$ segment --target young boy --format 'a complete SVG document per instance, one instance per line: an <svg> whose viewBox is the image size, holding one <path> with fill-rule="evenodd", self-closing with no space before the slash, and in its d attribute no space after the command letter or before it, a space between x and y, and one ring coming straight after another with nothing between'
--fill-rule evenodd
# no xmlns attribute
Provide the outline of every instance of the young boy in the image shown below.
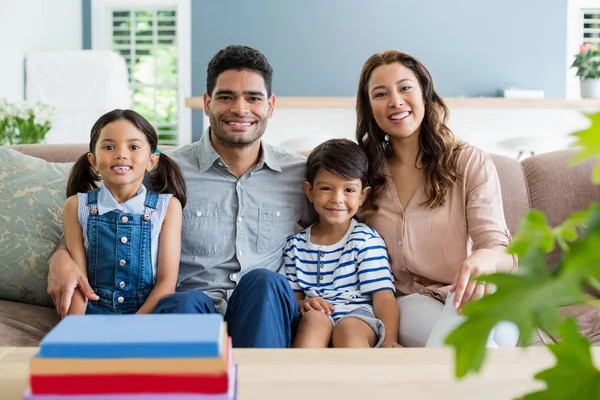
<svg viewBox="0 0 600 400"><path fill-rule="evenodd" d="M332 139L316 147L307 159L307 176L304 186L305 193L319 215L319 221L302 231L288 238L284 253L285 272L296 295L299 310L302 316L293 347L327 347L331 344L335 347L401 347L398 343L399 313L395 297L395 290L384 241L373 229L353 218L371 190L367 185L368 159L357 144L347 139Z"/></svg>

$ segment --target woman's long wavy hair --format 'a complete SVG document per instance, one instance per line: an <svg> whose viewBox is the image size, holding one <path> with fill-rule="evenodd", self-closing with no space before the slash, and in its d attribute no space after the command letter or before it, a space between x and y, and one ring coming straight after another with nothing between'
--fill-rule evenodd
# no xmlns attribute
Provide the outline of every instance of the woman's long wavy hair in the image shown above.
<svg viewBox="0 0 600 400"><path fill-rule="evenodd" d="M373 72L377 67L394 63L400 63L412 71L418 79L423 94L424 108L424 117L420 127L419 150L416 161L421 157L425 178L425 191L428 199L424 204L431 208L435 208L443 204L446 192L459 178L458 167L458 157L464 144L457 141L451 130L447 127L446 122L449 112L443 100L434 89L433 79L430 73L421 62L409 54L394 50L389 50L382 53L376 53L366 61L361 72L357 95L356 111L357 115L356 136L357 141L368 155L369 161L369 180L372 190L362 209L368 214L378 211L377 200L380 196L386 182L385 167L387 160L393 153L392 145L384 139L385 133L375 121L368 93L368 82Z"/></svg>

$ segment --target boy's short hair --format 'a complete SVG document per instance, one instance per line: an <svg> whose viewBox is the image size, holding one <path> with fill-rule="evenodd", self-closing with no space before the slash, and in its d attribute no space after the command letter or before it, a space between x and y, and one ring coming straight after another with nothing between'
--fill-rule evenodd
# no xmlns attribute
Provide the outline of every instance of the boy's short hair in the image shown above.
<svg viewBox="0 0 600 400"><path fill-rule="evenodd" d="M228 70L235 70L239 71L246 70L255 72L259 74L263 77L268 98L271 96L271 91L273 70L266 56L256 49L247 46L231 45L219 51L210 61L207 70L207 92L209 96L212 96L218 78L220 74Z"/></svg>
<svg viewBox="0 0 600 400"><path fill-rule="evenodd" d="M319 170L323 169L346 180L360 179L363 187L368 186L368 159L365 153L356 142L346 139L330 139L314 148L307 159L306 180L312 185Z"/></svg>

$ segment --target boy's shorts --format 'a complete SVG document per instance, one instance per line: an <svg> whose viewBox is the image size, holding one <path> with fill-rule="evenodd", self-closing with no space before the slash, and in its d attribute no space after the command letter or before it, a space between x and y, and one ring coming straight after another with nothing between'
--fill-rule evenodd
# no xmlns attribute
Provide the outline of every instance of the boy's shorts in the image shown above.
<svg viewBox="0 0 600 400"><path fill-rule="evenodd" d="M338 318L340 319L334 320L330 315L329 317L331 321L334 326L342 320L349 317L360 319L369 325L377 335L378 339L377 344L373 347L380 347L383 342L385 338L385 328L383 322L377 318L369 309L363 307L359 307Z"/></svg>

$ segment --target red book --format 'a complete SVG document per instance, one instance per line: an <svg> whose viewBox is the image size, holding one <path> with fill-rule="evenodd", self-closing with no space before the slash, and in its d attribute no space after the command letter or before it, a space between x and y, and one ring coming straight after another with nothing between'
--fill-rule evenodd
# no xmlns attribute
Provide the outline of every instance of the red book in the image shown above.
<svg viewBox="0 0 600 400"><path fill-rule="evenodd" d="M33 394L79 395L86 394L117 394L184 393L207 394L220 394L228 392L228 374L218 375L189 375L185 376L153 375L132 375L90 375L68 376L63 375L53 376L31 376L31 390Z"/></svg>

